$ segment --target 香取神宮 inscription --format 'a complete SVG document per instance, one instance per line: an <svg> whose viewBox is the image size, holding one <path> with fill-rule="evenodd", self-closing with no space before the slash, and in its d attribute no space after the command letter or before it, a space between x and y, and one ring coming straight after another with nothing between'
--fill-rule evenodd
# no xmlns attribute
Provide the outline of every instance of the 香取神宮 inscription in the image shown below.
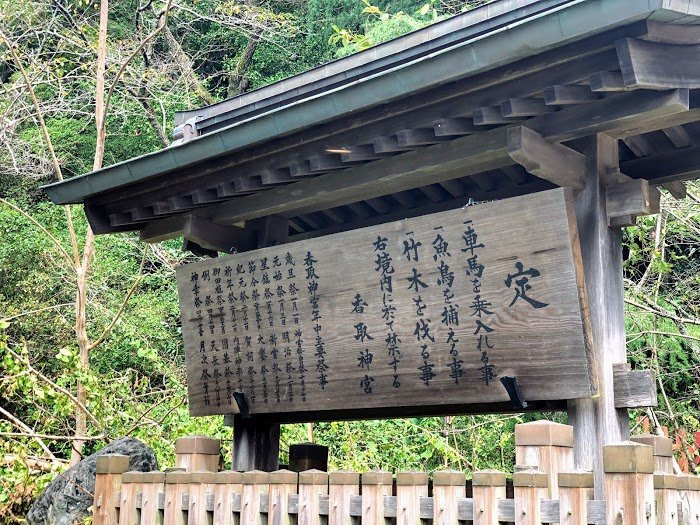
<svg viewBox="0 0 700 525"><path fill-rule="evenodd" d="M553 400L590 396L591 388L585 343L578 250L573 215L564 190L556 190L429 215L181 266L177 271L187 369L190 411L194 415L237 413L233 392L243 392L251 414L295 413L361 409L385 409L395 407L457 405L508 401L508 395L498 379L506 375L517 377L524 398L531 400Z"/></svg>

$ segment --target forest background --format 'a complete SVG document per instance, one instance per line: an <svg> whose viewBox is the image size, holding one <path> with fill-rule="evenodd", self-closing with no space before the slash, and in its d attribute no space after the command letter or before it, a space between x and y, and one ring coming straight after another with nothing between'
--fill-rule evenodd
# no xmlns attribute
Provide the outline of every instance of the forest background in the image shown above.
<svg viewBox="0 0 700 525"><path fill-rule="evenodd" d="M219 0L0 0L0 524L18 521L43 486L71 464L124 434L136 437L153 447L161 465L173 465L173 440L182 435L199 433L221 438L230 461L231 431L219 417L189 418L174 268L188 258L176 240L146 247L132 234L93 237L80 207L51 206L39 186L168 146L171 140L174 111L202 106L267 84L400 35L482 3L449 0ZM657 371L659 408L630 413L633 428L673 437L677 469L691 473L700 463L700 202L697 186L690 185L688 199L679 202L664 193L662 214L643 218L624 232L628 352L635 367ZM503 415L286 425L282 429L281 455L284 460L289 444L312 439L330 447L330 468L361 470L372 469L496 468L508 471L514 463L513 426L541 416L565 422L565 414Z"/></svg>

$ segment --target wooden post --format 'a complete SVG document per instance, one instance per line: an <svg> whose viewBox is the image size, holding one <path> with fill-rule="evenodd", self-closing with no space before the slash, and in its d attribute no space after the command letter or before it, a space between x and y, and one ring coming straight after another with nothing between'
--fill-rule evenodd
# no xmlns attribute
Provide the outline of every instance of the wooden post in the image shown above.
<svg viewBox="0 0 700 525"><path fill-rule="evenodd" d="M682 474L677 476L676 477L676 482L678 505L679 519L683 525L687 525L692 523L692 515L690 505L690 500L689 493L691 476Z"/></svg>
<svg viewBox="0 0 700 525"><path fill-rule="evenodd" d="M679 525L678 512L678 504L679 500L677 486L677 477L672 474L658 473L654 473L653 478L656 509L656 520L659 525Z"/></svg>
<svg viewBox="0 0 700 525"><path fill-rule="evenodd" d="M198 472L190 474L189 498L188 523L195 525L207 525L212 521L208 519L210 514L206 507L207 495L213 492L214 483L216 478L216 473L212 472Z"/></svg>
<svg viewBox="0 0 700 525"><path fill-rule="evenodd" d="M456 470L444 470L433 473L433 525L459 525L457 499L466 497L466 481L464 473Z"/></svg>
<svg viewBox="0 0 700 525"><path fill-rule="evenodd" d="M98 525L113 525L118 522L118 516L116 494L121 490L122 474L128 470L129 466L129 455L104 455L96 457L96 477L94 494L93 513L93 524Z"/></svg>
<svg viewBox="0 0 700 525"><path fill-rule="evenodd" d="M270 472L279 469L279 449L280 427L279 423L260 421L253 417L247 419L238 414L233 416L233 434L232 469L240 472L256 470ZM258 232L258 248L267 247L286 243L288 239L289 224L288 220L277 216L268 216L263 219L251 221L250 227Z"/></svg>
<svg viewBox="0 0 700 525"><path fill-rule="evenodd" d="M288 511L288 504L289 494L297 494L298 473L288 470L278 470L270 474L268 514L268 525L291 525L292 521Z"/></svg>
<svg viewBox="0 0 700 525"><path fill-rule="evenodd" d="M298 519L298 525L321 525L324 520L321 519L320 511L319 496L324 495L328 495L328 473L316 469L312 469L299 473L299 496Z"/></svg>
<svg viewBox="0 0 700 525"><path fill-rule="evenodd" d="M183 508L183 495L189 493L190 473L179 471L165 472L165 500L163 525L186 525L188 520L187 510Z"/></svg>
<svg viewBox="0 0 700 525"><path fill-rule="evenodd" d="M162 524L161 511L159 508L159 494L164 493L165 472L154 472L143 473L143 478L141 504L141 525L158 525Z"/></svg>
<svg viewBox="0 0 700 525"><path fill-rule="evenodd" d="M528 470L516 471L513 475L514 496L515 522L516 525L541 525L541 500L547 499L549 476L548 474L534 469Z"/></svg>
<svg viewBox="0 0 700 525"><path fill-rule="evenodd" d="M329 472L329 525L353 525L354 521L350 514L350 502L352 497L359 495L359 490L360 476L357 472L343 471Z"/></svg>
<svg viewBox="0 0 700 525"><path fill-rule="evenodd" d="M644 434L631 437L631 441L647 445L652 446L654 458L654 471L662 473L673 474L673 465L672 440L666 437L649 434Z"/></svg>
<svg viewBox="0 0 700 525"><path fill-rule="evenodd" d="M312 443L303 443L299 444L294 444L289 446L289 469L298 472L316 469L316 470L327 471L328 455L328 447Z"/></svg>
<svg viewBox="0 0 700 525"><path fill-rule="evenodd" d="M176 463L176 467L183 468L188 472L218 472L220 453L220 440L211 438L206 436L195 435L179 438L175 442Z"/></svg>
<svg viewBox="0 0 700 525"><path fill-rule="evenodd" d="M689 505L688 514L688 520L691 525L700 525L700 477L696 476L690 476L688 490L687 492Z"/></svg>
<svg viewBox="0 0 700 525"><path fill-rule="evenodd" d="M619 523L628 524L655 524L654 506L653 452L650 446L627 441L619 444L604 445L603 450L603 462L605 471L604 492L606 496L606 523L613 524Z"/></svg>
<svg viewBox="0 0 700 525"><path fill-rule="evenodd" d="M549 421L544 420L515 425L516 464L529 466L549 474L549 499L558 499L558 489L557 476L559 472L573 469L574 465L573 440L573 427Z"/></svg>
<svg viewBox="0 0 700 525"><path fill-rule="evenodd" d="M213 491L214 500L213 525L234 525L233 512L233 493L242 494L242 473L231 471L224 471L216 473L214 481Z"/></svg>
<svg viewBox="0 0 700 525"><path fill-rule="evenodd" d="M241 510L240 521L241 525L266 525L267 520L263 519L260 509L260 504L261 494L269 492L269 483L270 473L261 471L256 470L243 473L243 483L241 503Z"/></svg>
<svg viewBox="0 0 700 525"><path fill-rule="evenodd" d="M420 499L428 496L428 483L429 479L427 473L414 471L404 471L396 473L396 497L397 501L396 505L397 525L421 525L420 510Z"/></svg>
<svg viewBox="0 0 700 525"><path fill-rule="evenodd" d="M592 499L593 493L593 474L589 471L572 471L568 472L559 472L557 482L559 489L559 499L560 525L586 525L588 522L588 513L587 508L588 500Z"/></svg>
<svg viewBox="0 0 700 525"><path fill-rule="evenodd" d="M120 494L119 525L139 525L140 521L140 516L136 505L138 492L142 491L142 472L137 472L125 472L122 476L122 482Z"/></svg>
<svg viewBox="0 0 700 525"><path fill-rule="evenodd" d="M362 515L361 521L362 525L386 525L386 520L384 513L384 497L392 494L393 479L391 473L379 470L366 472L362 474Z"/></svg>
<svg viewBox="0 0 700 525"><path fill-rule="evenodd" d="M499 525L498 512L498 500L506 500L506 477L505 473L494 470L475 471L472 480L473 502L473 525Z"/></svg>
<svg viewBox="0 0 700 525"><path fill-rule="evenodd" d="M623 295L621 230L608 227L605 185L616 182L614 174L619 170L618 141L600 132L589 140L584 152L586 156L586 188L574 193L574 199L585 281L585 288L590 309L586 319L591 325L591 373L597 378L598 395L589 399L575 399L568 402L569 424L574 427L574 455L576 469L593 470L595 499L605 499L602 457L602 445L620 442L629 439L629 424L627 408L615 408L613 384L613 363L626 363L626 348Z"/></svg>

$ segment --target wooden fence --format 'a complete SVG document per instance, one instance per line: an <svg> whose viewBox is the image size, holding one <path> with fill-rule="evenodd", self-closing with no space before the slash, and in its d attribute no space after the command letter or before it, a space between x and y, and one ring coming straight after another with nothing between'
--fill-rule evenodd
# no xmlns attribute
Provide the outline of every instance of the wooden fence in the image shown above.
<svg viewBox="0 0 700 525"><path fill-rule="evenodd" d="M631 441L604 447L605 501L593 499L593 477L590 472L573 470L572 427L549 422L535 422L516 426L516 467L511 482L503 472L490 470L473 472L469 481L464 473L452 470L434 472L431 478L427 473L370 471L361 474L347 471L327 472L312 470L298 473L287 470L272 472L216 472L219 461L219 441L199 436L179 439L176 445L176 468L160 472L128 472L128 456L103 456L98 458L93 521L94 525L361 525L424 525L428 520L437 525L458 525L462 522L478 525L559 523L569 525L584 525L590 523L700 525L700 477L672 475L671 440L655 436L640 436Z"/></svg>

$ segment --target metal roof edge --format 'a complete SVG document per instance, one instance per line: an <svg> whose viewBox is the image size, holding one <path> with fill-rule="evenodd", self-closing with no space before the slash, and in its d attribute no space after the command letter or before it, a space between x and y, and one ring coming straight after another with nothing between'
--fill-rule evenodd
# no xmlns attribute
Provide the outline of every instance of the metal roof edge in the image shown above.
<svg viewBox="0 0 700 525"><path fill-rule="evenodd" d="M223 113L239 110L246 107L257 107L259 102L268 98L290 96L302 89L336 76L350 78L380 62L390 65L400 60L404 61L412 55L421 55L421 49L448 45L528 16L577 1L575 0L496 0L467 12L458 14L435 23L346 57L330 61L310 69L248 92L203 107L175 112L174 122L176 126L193 117L211 119ZM518 4L514 7L507 4Z"/></svg>
<svg viewBox="0 0 700 525"><path fill-rule="evenodd" d="M79 203L89 196L165 173L258 143L328 121L341 115L364 109L459 78L463 78L540 53L564 43L644 18L670 1L675 4L679 0L651 0L637 3L626 0L576 0L572 3L535 16L402 65L253 117L181 144L118 163L93 172L60 182L43 186L52 202L59 204ZM453 69L456 62L464 66L457 72Z"/></svg>

